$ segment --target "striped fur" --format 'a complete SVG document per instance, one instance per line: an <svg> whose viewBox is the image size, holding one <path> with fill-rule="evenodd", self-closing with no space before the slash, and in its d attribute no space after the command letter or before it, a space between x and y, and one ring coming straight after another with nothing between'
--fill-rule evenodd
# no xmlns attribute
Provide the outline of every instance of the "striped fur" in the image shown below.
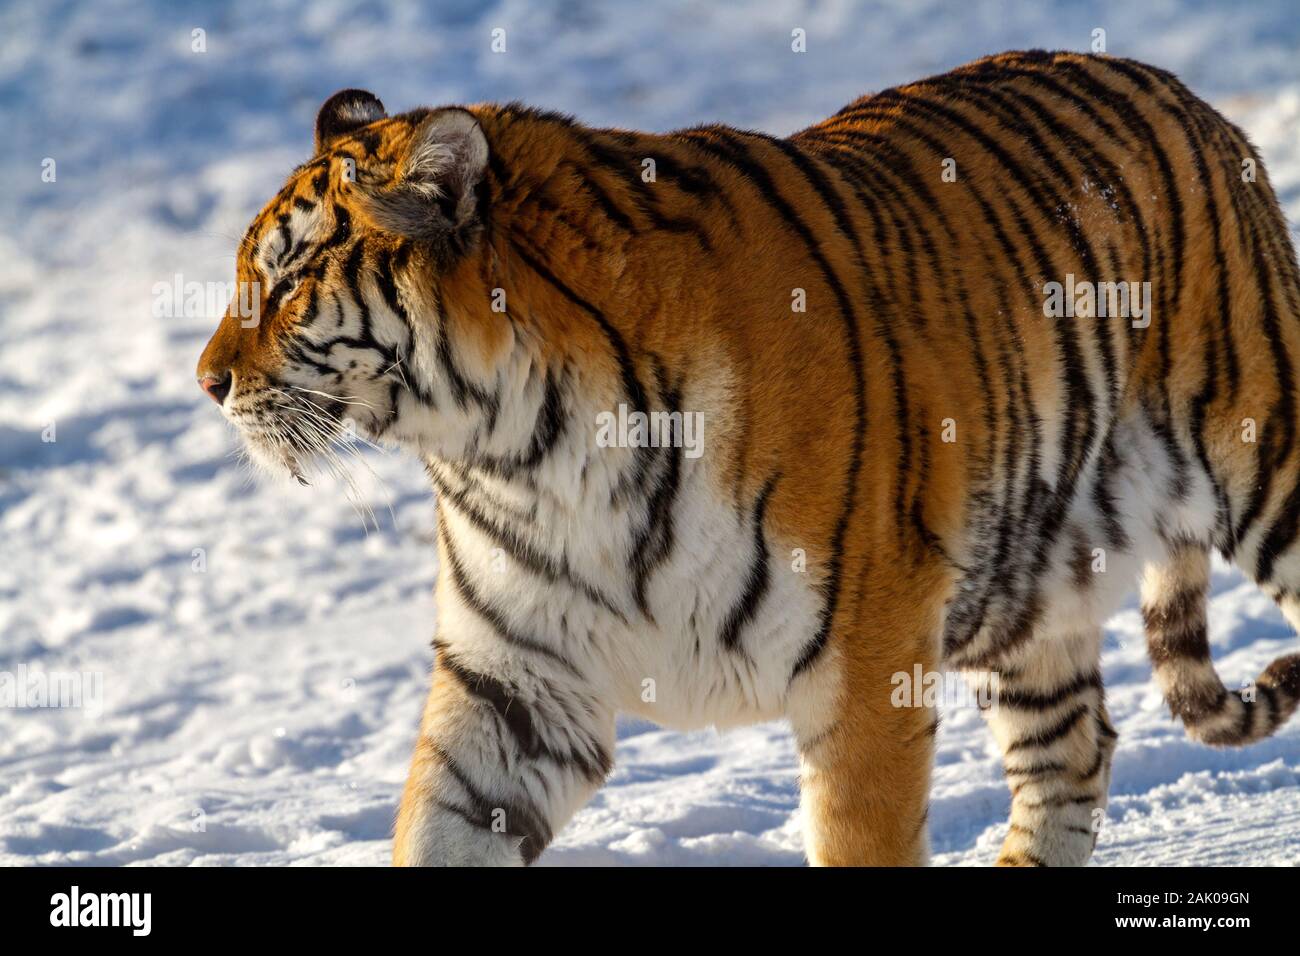
<svg viewBox="0 0 1300 956"><path fill-rule="evenodd" d="M1243 744L1272 732L1294 711L1300 690L1296 656L1274 663L1243 698L1218 681L1205 635L1206 555L1215 548L1254 577L1300 624L1300 448L1296 436L1300 271L1266 174L1247 138L1166 72L1128 60L1036 51L1006 54L865 98L787 139L712 125L663 134L598 129L517 105L419 110L389 118L373 95L345 90L321 108L316 152L254 221L239 252L238 278L261 287L262 321L246 329L233 309L200 358L199 374L231 382L221 405L260 462L295 475L352 421L360 435L408 448L424 461L439 501L438 660L394 839L396 863L530 863L609 774L618 712L685 728L787 718L799 745L807 855L816 864L917 864L927 859L926 798L937 718L931 701L901 707L891 694L897 676L950 668L999 690L987 712L1013 795L1002 864L1082 864L1098 839L1115 745L1098 669L1101 625L1140 579L1156 679L1192 735L1211 744ZM1049 282L1150 282L1149 318L1046 315ZM606 445L597 422L620 411L695 414L704 424L702 454L663 444Z"/></svg>
<svg viewBox="0 0 1300 956"><path fill-rule="evenodd" d="M1189 544L1176 548L1165 563L1148 566L1142 584L1142 610L1153 669L1172 714L1181 719L1192 738L1214 746L1241 746L1268 737L1291 716L1300 701L1300 654L1286 656L1272 662L1259 677L1237 693L1227 691L1211 662L1206 623L1206 607L1209 584L1209 555L1206 549ZM1300 625L1294 595L1285 595L1280 603L1288 620Z"/></svg>

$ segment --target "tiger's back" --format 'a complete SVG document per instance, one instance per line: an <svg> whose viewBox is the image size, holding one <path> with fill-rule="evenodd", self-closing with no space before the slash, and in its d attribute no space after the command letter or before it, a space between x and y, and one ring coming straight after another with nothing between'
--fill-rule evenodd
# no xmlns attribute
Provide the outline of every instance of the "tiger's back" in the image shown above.
<svg viewBox="0 0 1300 956"><path fill-rule="evenodd" d="M1287 657L1259 678L1257 699L1228 694L1212 668L1204 623L1210 547L1235 559L1295 616L1300 589L1294 368L1300 301L1294 251L1265 174L1244 136L1167 74L1127 60L1035 52L992 57L942 76L864 98L787 140L712 125L661 135L586 128L565 117L507 105L386 115L373 95L345 90L323 106L316 154L252 226L240 269L271 287L269 318L250 332L228 317L199 363L201 380L249 436L290 470L350 410L366 433L416 450L439 494L438 666L397 828L398 862L529 862L610 770L615 712L634 711L678 727L788 717L799 745L809 858L819 863L914 863L926 857L925 799L937 716L932 702L899 706L896 677L955 667L996 695L988 713L1014 795L1003 863L1082 863L1095 841L1114 745L1098 668L1101 626L1139 574L1156 677L1191 733L1213 744L1239 744L1269 734L1297 705L1300 667ZM699 449L624 433L630 419L654 413L703 424Z"/></svg>
<svg viewBox="0 0 1300 956"><path fill-rule="evenodd" d="M864 365L831 385L864 395L858 452L897 466L859 471L860 492L879 514L865 526L876 554L907 544L923 561L941 553L960 584L946 619L945 651L961 663L981 661L970 645L983 625L1019 640L1040 617L1043 575L1093 565L1101 556L1150 560L1182 534L1219 548L1265 581L1297 530L1286 506L1295 490L1293 361L1298 301L1294 251L1261 163L1243 134L1168 74L1128 60L1036 52L996 56L934 79L867 97L782 143L714 129L684 133L739 169L761 154L762 200L812 241L746 270L817 288L818 320L840 317L847 332L807 364ZM1098 316L1068 291L1114 287L1133 294L1123 315ZM781 332L764 325L745 332L779 355L789 347ZM796 406L802 379L783 392L772 408ZM1243 440L1243 422L1254 422L1273 444Z"/></svg>

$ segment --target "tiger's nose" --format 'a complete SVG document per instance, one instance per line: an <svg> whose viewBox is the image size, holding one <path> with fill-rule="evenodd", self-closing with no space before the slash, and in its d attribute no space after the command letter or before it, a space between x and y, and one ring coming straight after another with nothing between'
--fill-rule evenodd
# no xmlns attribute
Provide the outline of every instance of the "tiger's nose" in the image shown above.
<svg viewBox="0 0 1300 956"><path fill-rule="evenodd" d="M219 405L223 404L230 391L232 383L231 371L227 371L219 378L210 374L202 376L199 381L200 387Z"/></svg>

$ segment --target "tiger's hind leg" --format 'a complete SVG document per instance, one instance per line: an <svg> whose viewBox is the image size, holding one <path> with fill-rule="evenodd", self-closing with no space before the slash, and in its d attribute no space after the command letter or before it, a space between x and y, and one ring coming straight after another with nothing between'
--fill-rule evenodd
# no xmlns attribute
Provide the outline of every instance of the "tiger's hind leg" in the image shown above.
<svg viewBox="0 0 1300 956"><path fill-rule="evenodd" d="M977 685L996 682L991 705L984 714L1002 752L1004 769L1012 794L1010 827L996 863L1005 866L1064 866L1084 864L1092 853L1107 801L1111 761L1117 738L1106 711L1099 664L1102 629L1091 626L1077 634L1037 636L1019 649L996 675L970 675Z"/></svg>

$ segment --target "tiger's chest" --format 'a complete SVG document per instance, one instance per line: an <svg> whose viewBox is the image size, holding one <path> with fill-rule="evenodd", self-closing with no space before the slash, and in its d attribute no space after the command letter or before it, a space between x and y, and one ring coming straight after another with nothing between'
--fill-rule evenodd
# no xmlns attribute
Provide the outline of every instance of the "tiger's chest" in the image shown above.
<svg viewBox="0 0 1300 956"><path fill-rule="evenodd" d="M606 691L619 709L671 727L739 724L781 716L793 664L816 630L821 603L800 554L783 549L764 530L758 506L739 507L720 498L705 468L688 460L670 464L667 455L651 455L636 487L628 487L625 470L587 473L581 495L558 494L542 473L521 481L433 461L429 467L438 489L440 525L481 595L497 610L511 629L550 649ZM457 635L440 633L440 639L455 642Z"/></svg>

